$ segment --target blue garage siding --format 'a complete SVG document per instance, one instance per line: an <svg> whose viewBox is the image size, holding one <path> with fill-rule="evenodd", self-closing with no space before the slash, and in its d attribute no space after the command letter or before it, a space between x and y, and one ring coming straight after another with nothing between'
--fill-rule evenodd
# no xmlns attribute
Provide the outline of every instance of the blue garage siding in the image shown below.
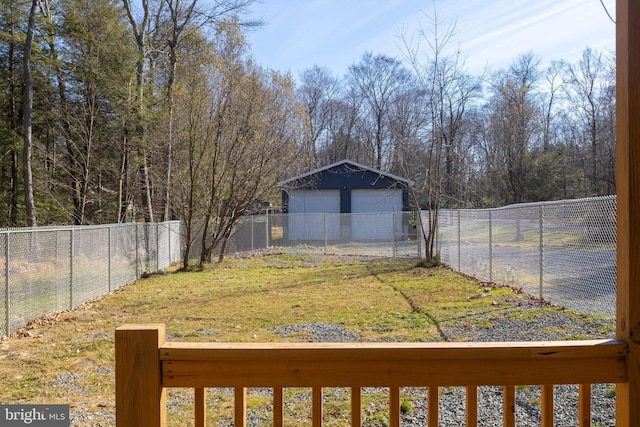
<svg viewBox="0 0 640 427"><path fill-rule="evenodd" d="M402 189L402 210L407 211L409 207L409 202L407 186L412 185L411 181L385 173L351 161L346 160L278 183L282 187L283 213L289 213L289 190L317 190L340 189L340 213L352 213L352 196L351 191L355 189Z"/></svg>

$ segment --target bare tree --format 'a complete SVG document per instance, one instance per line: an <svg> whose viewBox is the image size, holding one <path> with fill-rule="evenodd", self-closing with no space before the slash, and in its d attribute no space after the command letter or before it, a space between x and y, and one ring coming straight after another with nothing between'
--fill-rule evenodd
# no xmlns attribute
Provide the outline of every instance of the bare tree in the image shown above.
<svg viewBox="0 0 640 427"><path fill-rule="evenodd" d="M360 121L360 111L362 107L362 101L358 95L351 89L347 89L346 93L342 94L340 98L335 100L330 103L327 127L329 140L318 154L320 164L326 165L344 159L349 159L363 163L368 162L368 157L361 147L362 143L358 131L358 125Z"/></svg>
<svg viewBox="0 0 640 427"><path fill-rule="evenodd" d="M464 71L464 63L459 49L455 43L455 21L441 30L442 21L438 17L434 7L433 17L427 16L430 28L420 27L413 39L403 34L404 53L424 93L426 121L421 135L425 143L425 162L423 167L410 176L417 184L411 191L415 206L419 206L421 197L426 198L427 222L422 224L422 234L425 240L425 258L429 261L437 260L436 235L438 211L441 206L445 190L452 192L452 183L455 178L454 165L456 161L456 154L461 151L461 136L466 115L468 109L481 88L480 79L468 76Z"/></svg>
<svg viewBox="0 0 640 427"><path fill-rule="evenodd" d="M300 86L297 91L300 100L305 111L305 130L303 144L303 150L308 153L312 160L311 161L310 170L320 166L318 155L319 144L323 135L325 135L324 147L327 147L327 136L329 124L335 103L334 102L337 98L339 87L338 80L332 76L327 68L315 66L302 72L300 78Z"/></svg>
<svg viewBox="0 0 640 427"><path fill-rule="evenodd" d="M215 73L213 48L210 44L194 35L185 41L188 54L181 59L179 67L182 75L181 81L175 85L174 98L176 104L173 119L176 133L173 178L174 208L185 225L183 260L183 269L188 268L192 253L192 247L201 231L199 220L205 215L202 200L204 193L203 184L207 178L206 170L211 134L213 130L210 119L212 111L210 110L211 102L215 95L210 79Z"/></svg>
<svg viewBox="0 0 640 427"><path fill-rule="evenodd" d="M422 87L414 82L413 86L409 85L398 95L391 111L390 128L390 137L394 142L394 146L390 171L399 175L407 175L412 171L419 170L423 161L425 161L423 154L425 150L422 137L422 133L427 125L427 113L425 109L427 105L426 93Z"/></svg>
<svg viewBox="0 0 640 427"><path fill-rule="evenodd" d="M488 159L491 169L490 173L495 174L495 180L488 185L494 186L502 194L501 203L521 203L528 199L532 174L532 149L538 141L539 129L538 108L533 90L540 77L537 66L541 60L530 51L517 57L508 69L500 71L493 76L493 95L490 101L490 111L487 122L487 153L494 153Z"/></svg>
<svg viewBox="0 0 640 427"><path fill-rule="evenodd" d="M614 116L614 85L610 71L601 53L588 48L583 51L582 59L568 68L568 82L566 88L567 97L573 112L572 116L578 125L581 138L582 146L586 148L584 153L585 163L585 176L589 179L590 195L596 196L615 193L615 173L612 165L615 157L613 150L615 138L613 130Z"/></svg>
<svg viewBox="0 0 640 427"><path fill-rule="evenodd" d="M152 9L149 0L142 0L142 15L139 21L137 20L130 0L123 0L123 4L127 14L137 49L136 68L136 98L133 100L136 104L136 110L137 112L136 121L131 132L131 137L135 142L137 158L139 163L139 169L142 176L141 180L143 184L142 192L143 203L145 207L145 217L148 221L153 222L154 218L152 195L146 140L147 116L147 109L145 95L146 71L145 64L149 53L148 34L148 26L150 22ZM129 156L128 152L122 155ZM130 163L127 159L126 163Z"/></svg>
<svg viewBox="0 0 640 427"><path fill-rule="evenodd" d="M176 110L176 167L175 194L183 208L182 215L187 225L187 239L189 246L195 236L196 218L202 221L200 232L201 263L210 263L215 253L222 261L229 239L241 216L261 202L271 199L275 193L275 184L283 173L283 169L293 157L295 144L296 103L293 81L288 77L260 69L244 54L245 42L237 23L230 22L222 24L214 47L201 40L188 50L195 57L184 65L184 82L178 84ZM184 266L189 262L185 254Z"/></svg>
<svg viewBox="0 0 640 427"><path fill-rule="evenodd" d="M545 73L545 79L547 83L547 90L543 93L542 106L543 110L541 116L542 126L543 152L548 152L551 148L553 137L553 120L556 115L558 96L564 84L563 75L566 69L567 65L564 61L552 61Z"/></svg>
<svg viewBox="0 0 640 427"><path fill-rule="evenodd" d="M173 147L173 110L174 106L173 89L177 77L176 70L178 58L178 51L181 47L185 33L216 26L225 19L236 19L238 14L244 13L256 0L220 0L209 4L196 0L161 0L167 11L166 17L160 15L155 18L162 21L156 24L159 29L153 36L155 50L165 50L168 62L165 87L166 93L167 123L166 133L164 139L166 140L164 190L163 210L165 219L170 218L171 194L171 182ZM259 20L237 22L244 27L258 27L263 23Z"/></svg>
<svg viewBox="0 0 640 427"><path fill-rule="evenodd" d="M390 111L397 95L403 86L407 84L411 78L410 73L404 68L399 60L385 55L374 55L370 53L365 53L359 62L349 67L349 83L363 99L367 108L367 117L370 121L372 132L372 160L366 163L372 163L377 169L384 170L388 165L390 152L392 144L389 138L388 131Z"/></svg>

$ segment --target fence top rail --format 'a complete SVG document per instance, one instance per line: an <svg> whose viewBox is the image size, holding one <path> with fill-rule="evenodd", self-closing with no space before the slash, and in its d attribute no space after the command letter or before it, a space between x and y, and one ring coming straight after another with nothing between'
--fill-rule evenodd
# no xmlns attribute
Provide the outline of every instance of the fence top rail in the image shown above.
<svg viewBox="0 0 640 427"><path fill-rule="evenodd" d="M159 226L167 226L173 224L179 224L182 222L178 220L174 220L170 221L149 223L146 222L142 223L134 222L105 224L89 225L71 225L49 226L27 227L5 228L0 228L0 234L6 234L42 232L67 231L74 230L88 230L137 226L135 225L146 226L156 225Z"/></svg>
<svg viewBox="0 0 640 427"><path fill-rule="evenodd" d="M622 357L626 355L627 347L625 343L611 339L599 340L548 341L516 342L455 342L433 343L222 343L200 342L166 342L159 347L160 359L164 361L177 360L185 361L254 360L286 358L292 360L407 360L488 359L492 360L515 359L552 359L569 358L573 359L607 357Z"/></svg>
<svg viewBox="0 0 640 427"><path fill-rule="evenodd" d="M616 195L610 195L608 196L594 197L575 199L567 199L555 201L545 201L515 204L493 208L473 209L441 209L441 211L464 212L485 212L514 209L533 208L543 206L563 205L585 203L591 203L601 201L616 201Z"/></svg>
<svg viewBox="0 0 640 427"><path fill-rule="evenodd" d="M614 340L565 341L542 342L372 343L222 343L166 342L166 329L163 324L153 325L124 325L116 329L116 365L127 366L131 372L146 372L158 380L156 369L149 371L148 367L160 365L159 384L163 387L400 387L491 385L575 384L626 383L628 378L626 364L628 347L626 343Z"/></svg>
<svg viewBox="0 0 640 427"><path fill-rule="evenodd" d="M627 344L613 340L595 340L591 341L475 343L281 343L268 344L246 343L233 344L211 343L164 343L159 346L159 356L162 368L162 386L168 387L393 387L453 386L623 383L627 381L626 360Z"/></svg>

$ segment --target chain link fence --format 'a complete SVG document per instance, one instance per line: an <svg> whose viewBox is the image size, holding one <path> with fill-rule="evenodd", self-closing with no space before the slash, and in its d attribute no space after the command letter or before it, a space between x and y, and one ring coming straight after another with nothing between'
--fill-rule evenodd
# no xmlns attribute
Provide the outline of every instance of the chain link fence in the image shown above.
<svg viewBox="0 0 640 427"><path fill-rule="evenodd" d="M582 312L614 316L616 311L616 196L607 197L516 205L493 209L475 210L440 210L438 220L437 246L442 262L456 270L483 280L512 286L549 302ZM305 214L266 214L246 216L239 222L226 247L226 254L257 251L267 248L295 253L313 253L337 255L420 258L424 256L424 241L420 237L420 221L427 222L427 212L421 212L421 218L411 212L352 214L311 213Z"/></svg>
<svg viewBox="0 0 640 427"><path fill-rule="evenodd" d="M438 237L438 247L442 261L454 269L482 280L496 282L520 288L525 292L556 304L579 311L614 316L616 311L616 201L615 196L508 206L503 208L479 210L443 210L439 212Z"/></svg>
<svg viewBox="0 0 640 427"><path fill-rule="evenodd" d="M181 258L181 225L179 221L161 223L49 228L15 229L0 231L0 272L5 281L0 291L0 336L9 335L30 322L48 314L74 308L89 300L111 292L121 286L134 281L145 272L153 272L166 267Z"/></svg>
<svg viewBox="0 0 640 427"><path fill-rule="evenodd" d="M235 228L227 243L225 254L263 250L268 247L274 250L281 249L291 253L315 253L331 255L371 256L382 257L419 257L422 241L417 238L417 215L410 212L381 212L377 213L359 213L349 214L327 213L285 214L263 214L244 216Z"/></svg>
<svg viewBox="0 0 640 427"><path fill-rule="evenodd" d="M437 245L442 261L454 269L482 280L511 285L550 302L583 312L615 315L616 283L616 199L609 197L510 206L496 209L474 210L440 210ZM8 335L31 321L50 313L74 308L89 300L111 292L122 285L133 282L145 272L154 272L181 260L183 232L180 221L166 223L0 230L0 273L4 279L4 286L0 286L0 335ZM410 211L354 214L264 214L245 216L240 220L226 245L226 254L259 251L267 248L295 253L314 253L332 255L420 258L424 252L424 242L420 235L420 216ZM198 257L201 238L196 238L191 256ZM421 212L422 221L426 221L426 212Z"/></svg>

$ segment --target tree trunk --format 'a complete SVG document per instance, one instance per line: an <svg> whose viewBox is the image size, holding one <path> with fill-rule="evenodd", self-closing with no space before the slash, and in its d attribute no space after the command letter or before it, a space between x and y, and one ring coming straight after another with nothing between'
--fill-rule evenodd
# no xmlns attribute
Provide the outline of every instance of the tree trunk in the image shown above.
<svg viewBox="0 0 640 427"><path fill-rule="evenodd" d="M25 83L24 98L24 138L23 157L22 161L25 197L25 213L28 226L33 227L37 225L33 193L33 181L31 165L32 139L32 120L33 98L33 87L31 65L31 54L34 36L35 20L35 15L38 3L37 0L32 0L32 3L29 15L27 35L25 43L24 62Z"/></svg>
<svg viewBox="0 0 640 427"><path fill-rule="evenodd" d="M15 70L16 60L14 52L16 43L13 41L13 37L10 37L8 49L8 70L10 78L9 87L9 105L8 120L10 124L10 129L18 134L19 122L16 112L17 98L17 79L15 75ZM18 154L17 141L12 138L10 151L11 159L11 203L9 207L9 222L11 226L17 226L18 203L19 189L19 177ZM9 36L14 36L13 22L10 27Z"/></svg>
<svg viewBox="0 0 640 427"><path fill-rule="evenodd" d="M122 223L126 222L127 214L129 203L129 190L128 192L129 184L128 176L129 164L129 151L128 130L126 122L123 127L123 133L121 145L121 151L120 172L118 182L118 212L117 219L118 223Z"/></svg>
<svg viewBox="0 0 640 427"><path fill-rule="evenodd" d="M11 150L11 204L9 216L11 226L18 226L17 220L18 208L19 184L18 186L19 178L18 153L18 149L14 146Z"/></svg>
<svg viewBox="0 0 640 427"><path fill-rule="evenodd" d="M171 179L173 139L173 100L169 98L169 124L167 148L167 159L165 183L164 212L164 221L169 221L171 218L170 214L171 196Z"/></svg>
<svg viewBox="0 0 640 427"><path fill-rule="evenodd" d="M142 154L143 158L142 159L143 163L142 168L144 189L143 190L146 207L146 215L145 217L147 221L152 223L155 222L154 218L152 196L151 183L147 158L146 149L142 149Z"/></svg>

